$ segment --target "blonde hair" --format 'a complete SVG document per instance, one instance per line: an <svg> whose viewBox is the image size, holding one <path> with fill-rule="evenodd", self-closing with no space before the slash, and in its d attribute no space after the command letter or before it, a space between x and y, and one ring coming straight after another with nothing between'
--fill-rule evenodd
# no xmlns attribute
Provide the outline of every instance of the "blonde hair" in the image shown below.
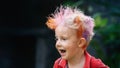
<svg viewBox="0 0 120 68"><path fill-rule="evenodd" d="M73 8L69 6L63 6L65 7L61 6L59 8L58 7L54 13L53 15L52 13L50 17L49 15L47 22L46 23L49 28L53 30L56 29L57 26L61 24L64 24L69 27L73 29L77 29L78 31L78 35L83 37L88 41L90 41L92 38L94 34L93 30L94 26L94 19L89 16L86 16L83 12L76 8Z"/></svg>

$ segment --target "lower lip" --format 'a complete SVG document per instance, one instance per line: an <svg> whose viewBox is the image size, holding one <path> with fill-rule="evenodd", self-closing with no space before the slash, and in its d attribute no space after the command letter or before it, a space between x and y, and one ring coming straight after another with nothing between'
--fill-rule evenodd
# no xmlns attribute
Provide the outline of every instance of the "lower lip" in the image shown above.
<svg viewBox="0 0 120 68"><path fill-rule="evenodd" d="M65 56L65 52L63 53L59 52L61 56Z"/></svg>

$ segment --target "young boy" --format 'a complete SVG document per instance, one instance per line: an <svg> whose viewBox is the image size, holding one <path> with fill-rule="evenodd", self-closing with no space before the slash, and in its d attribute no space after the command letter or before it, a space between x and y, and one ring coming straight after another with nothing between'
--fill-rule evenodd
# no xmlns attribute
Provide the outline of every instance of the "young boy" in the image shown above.
<svg viewBox="0 0 120 68"><path fill-rule="evenodd" d="M58 7L54 14L53 13L51 17L48 17L47 25L50 29L55 30L56 44L56 48L60 54L62 56L56 60L54 64L53 68L110 68L104 64L100 59L97 59L90 55L86 50L86 49L94 34L93 30L94 26L94 20L90 17L83 14L83 12L76 8L72 8L67 6L61 6L59 9Z"/></svg>

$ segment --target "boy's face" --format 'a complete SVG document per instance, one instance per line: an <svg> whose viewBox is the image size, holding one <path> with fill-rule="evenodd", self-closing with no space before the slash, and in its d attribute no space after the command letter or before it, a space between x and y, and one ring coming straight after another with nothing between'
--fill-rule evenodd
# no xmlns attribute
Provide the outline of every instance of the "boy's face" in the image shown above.
<svg viewBox="0 0 120 68"><path fill-rule="evenodd" d="M68 60L74 58L75 58L80 55L77 55L82 52L80 51L81 49L79 46L80 42L78 37L77 36L77 31L73 29L66 27L62 25L60 25L55 29L56 43L56 47L62 58Z"/></svg>

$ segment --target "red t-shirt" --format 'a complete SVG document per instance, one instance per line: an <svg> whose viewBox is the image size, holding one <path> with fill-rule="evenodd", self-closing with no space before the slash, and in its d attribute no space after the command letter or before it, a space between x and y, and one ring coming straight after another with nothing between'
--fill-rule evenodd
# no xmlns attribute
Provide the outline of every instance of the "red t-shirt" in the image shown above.
<svg viewBox="0 0 120 68"><path fill-rule="evenodd" d="M84 68L110 68L108 66L103 63L100 59L97 59L89 54L86 50L85 52L85 61ZM67 61L61 58L58 58L55 62L53 68L68 68L67 65Z"/></svg>

